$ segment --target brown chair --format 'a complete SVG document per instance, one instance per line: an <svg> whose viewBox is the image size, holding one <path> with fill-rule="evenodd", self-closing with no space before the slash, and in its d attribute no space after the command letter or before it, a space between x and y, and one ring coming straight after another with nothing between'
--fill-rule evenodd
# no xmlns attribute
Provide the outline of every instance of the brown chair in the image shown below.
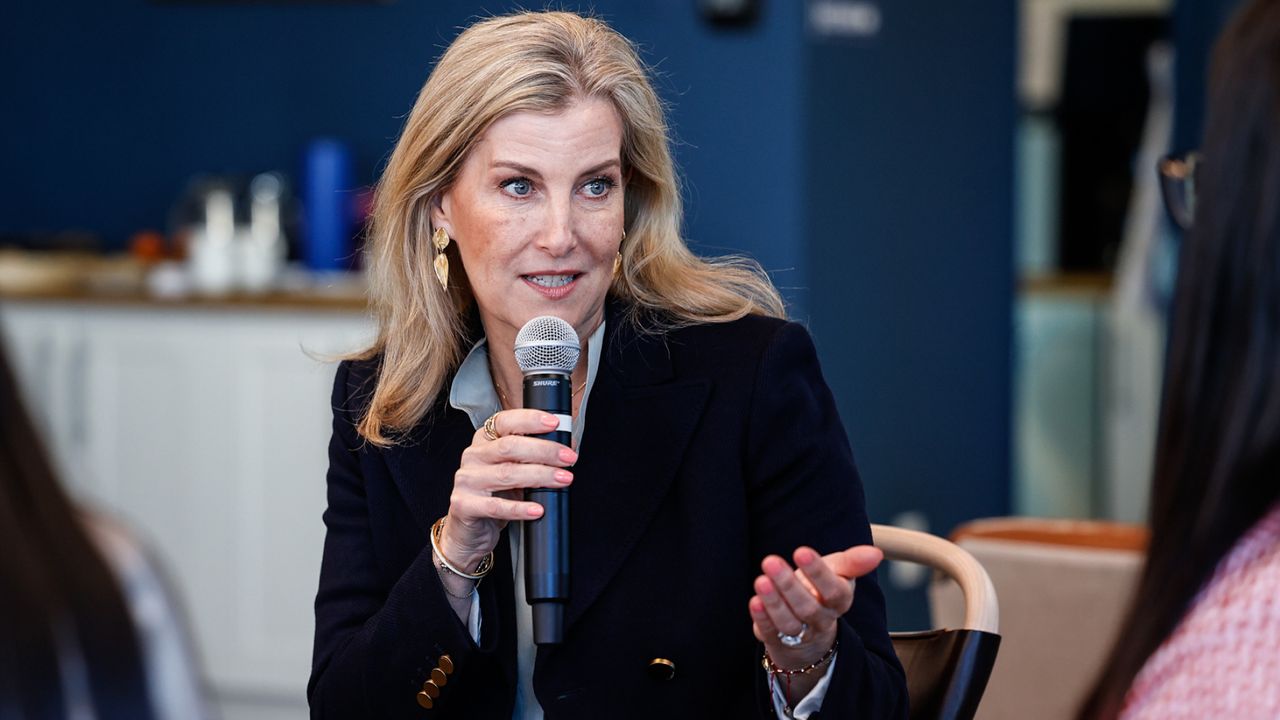
<svg viewBox="0 0 1280 720"><path fill-rule="evenodd" d="M983 567L967 552L947 540L922 532L882 525L871 525L875 545L883 551L887 559L922 564L955 580L962 592L965 609L960 627L913 632L891 632L891 640L905 670L910 704L910 717L914 720L968 720L973 718L984 692L1001 640L998 633L999 611L995 590Z"/></svg>
<svg viewBox="0 0 1280 720"><path fill-rule="evenodd" d="M993 668L979 717L983 720L1072 720L1114 642L1145 555L1147 532L1141 526L1095 521L1028 518L997 518L973 521L956 529L951 539L981 562L1000 596L1000 621L1004 637L999 660ZM948 580L936 580L929 590L934 623L955 622L962 610L961 590Z"/></svg>

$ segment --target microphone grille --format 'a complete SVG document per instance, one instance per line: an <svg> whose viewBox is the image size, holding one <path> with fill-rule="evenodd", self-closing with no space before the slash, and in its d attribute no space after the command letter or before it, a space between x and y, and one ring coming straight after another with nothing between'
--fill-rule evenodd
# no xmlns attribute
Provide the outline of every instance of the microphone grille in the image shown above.
<svg viewBox="0 0 1280 720"><path fill-rule="evenodd" d="M580 353L579 339L574 329L566 320L553 316L539 316L528 321L517 334L515 348L516 361L524 374L539 372L556 372L568 374L576 367Z"/></svg>

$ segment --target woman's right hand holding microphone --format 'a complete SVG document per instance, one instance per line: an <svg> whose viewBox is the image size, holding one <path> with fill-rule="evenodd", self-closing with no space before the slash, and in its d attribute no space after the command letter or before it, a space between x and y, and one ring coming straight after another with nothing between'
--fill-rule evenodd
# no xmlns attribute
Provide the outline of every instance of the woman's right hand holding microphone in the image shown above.
<svg viewBox="0 0 1280 720"><path fill-rule="evenodd" d="M560 421L545 411L530 409L514 409L498 412L476 431L471 444L462 454L460 467L455 474L449 509L439 536L438 551L450 565L472 574L497 545L502 529L511 521L534 520L542 515L541 505L522 500L526 488L567 488L574 477L566 468L576 463L577 455L573 450L553 441L527 436L543 434L556 429ZM455 610L464 622L469 612L473 581L443 569L441 577Z"/></svg>

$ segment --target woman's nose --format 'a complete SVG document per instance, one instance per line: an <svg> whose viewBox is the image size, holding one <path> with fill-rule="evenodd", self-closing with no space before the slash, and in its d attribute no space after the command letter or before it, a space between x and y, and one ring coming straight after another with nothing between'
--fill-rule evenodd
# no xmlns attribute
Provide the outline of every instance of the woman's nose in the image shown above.
<svg viewBox="0 0 1280 720"><path fill-rule="evenodd" d="M567 201L549 203L544 226L539 235L538 247L554 257L563 256L573 249L576 245L571 204Z"/></svg>

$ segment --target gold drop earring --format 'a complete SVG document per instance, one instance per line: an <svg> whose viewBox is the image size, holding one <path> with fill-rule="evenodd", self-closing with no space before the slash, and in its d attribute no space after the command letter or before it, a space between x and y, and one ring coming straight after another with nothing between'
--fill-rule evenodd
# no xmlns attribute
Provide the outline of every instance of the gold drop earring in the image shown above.
<svg viewBox="0 0 1280 720"><path fill-rule="evenodd" d="M446 230L442 227L435 229L432 238L432 242L437 252L434 262L434 269L439 282L443 290L448 291L448 283L449 265L447 256L445 251L450 242L450 238Z"/></svg>
<svg viewBox="0 0 1280 720"><path fill-rule="evenodd" d="M613 274L615 277L620 273L622 264L622 256L620 250L616 253L613 265ZM621 238L624 242L626 238L626 232L624 228Z"/></svg>

